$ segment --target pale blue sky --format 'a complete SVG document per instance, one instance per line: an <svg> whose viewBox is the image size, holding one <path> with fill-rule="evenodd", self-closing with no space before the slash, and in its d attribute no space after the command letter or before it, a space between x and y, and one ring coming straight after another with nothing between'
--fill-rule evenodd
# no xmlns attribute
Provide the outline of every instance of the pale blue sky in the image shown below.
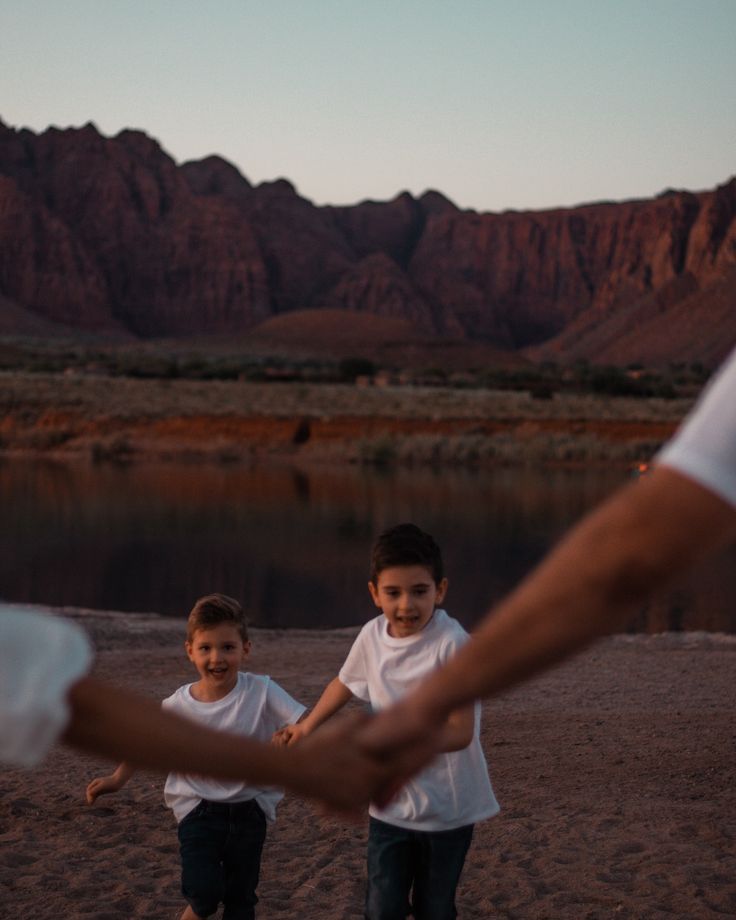
<svg viewBox="0 0 736 920"><path fill-rule="evenodd" d="M352 203L368 198L386 200L405 189L417 194L434 187L462 206L491 211L571 205L594 200L648 197L668 188L708 189L736 174L736 0L264 0L64 0L0 0L0 117L9 125L39 130L93 122L108 136L130 126L155 137L178 162L219 152L255 183L285 175L314 203Z"/></svg>

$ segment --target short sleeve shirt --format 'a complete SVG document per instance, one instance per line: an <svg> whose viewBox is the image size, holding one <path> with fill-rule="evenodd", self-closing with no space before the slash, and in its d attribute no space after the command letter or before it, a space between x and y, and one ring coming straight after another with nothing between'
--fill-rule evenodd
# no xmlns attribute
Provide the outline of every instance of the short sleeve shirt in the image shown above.
<svg viewBox="0 0 736 920"><path fill-rule="evenodd" d="M162 706L192 720L203 723L213 729L246 735L256 740L268 742L275 731L287 724L298 720L306 709L268 676L239 672L236 687L223 699L213 702L200 702L191 695L191 683L179 688L174 694L163 701ZM277 803L283 798L283 792L274 788L250 786L245 782L222 781L211 778L171 772L165 783L164 796L166 803L174 812L177 821L181 821L201 800L233 803L255 799L263 810L267 820L274 821Z"/></svg>
<svg viewBox="0 0 736 920"><path fill-rule="evenodd" d="M89 671L92 659L91 645L84 631L70 621L29 610L0 605L0 761L13 766L31 767L41 762L68 724L70 713L67 694L72 685Z"/></svg>
<svg viewBox="0 0 736 920"><path fill-rule="evenodd" d="M736 507L736 352L735 350L707 386L697 404L671 440L654 459L657 464L673 468L697 482Z"/></svg>
<svg viewBox="0 0 736 920"><path fill-rule="evenodd" d="M375 711L386 708L399 699L436 668L446 663L469 638L464 629L443 610L435 610L431 619L418 634L401 638L390 636L386 617L379 615L364 626L355 641L339 674L339 679L355 696L368 702ZM462 750L438 755L432 763L406 784L395 799L383 809L371 804L370 815L389 824L424 831L448 830L473 823L498 813L499 807L494 795L479 738L480 704L475 704L475 724L473 738L469 746Z"/></svg>

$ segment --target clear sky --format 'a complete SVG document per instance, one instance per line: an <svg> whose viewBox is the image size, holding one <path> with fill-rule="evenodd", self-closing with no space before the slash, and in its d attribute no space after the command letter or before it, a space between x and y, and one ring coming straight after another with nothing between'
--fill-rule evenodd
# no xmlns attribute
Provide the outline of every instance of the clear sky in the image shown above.
<svg viewBox="0 0 736 920"><path fill-rule="evenodd" d="M389 199L405 188L416 195L437 188L462 207L491 211L572 205L588 201L652 196L667 188L707 189L736 174L736 0L261 0L1 0L0 11L0 118L12 127L78 126L92 120L106 136L127 127L145 130L178 162L218 152L255 183L284 176L317 204Z"/></svg>

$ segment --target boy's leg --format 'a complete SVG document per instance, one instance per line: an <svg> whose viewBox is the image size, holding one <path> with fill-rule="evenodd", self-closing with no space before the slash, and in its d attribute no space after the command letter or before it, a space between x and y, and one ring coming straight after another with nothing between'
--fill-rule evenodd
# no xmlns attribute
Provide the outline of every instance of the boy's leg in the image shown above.
<svg viewBox="0 0 736 920"><path fill-rule="evenodd" d="M223 896L224 909L223 920L253 920L258 899L256 892L259 879L261 856L266 835L267 823L263 811L255 800L230 805L229 830L223 856L224 891Z"/></svg>
<svg viewBox="0 0 736 920"><path fill-rule="evenodd" d="M207 918L217 911L223 893L222 862L222 853L227 827L215 804L203 801L181 821L178 827L182 876L182 893L189 905L190 910L197 918ZM186 910L183 917L187 917Z"/></svg>
<svg viewBox="0 0 736 920"><path fill-rule="evenodd" d="M418 849L412 900L412 908L416 920L455 920L457 913L455 903L455 893L473 835L473 824L452 830L418 833Z"/></svg>
<svg viewBox="0 0 736 920"><path fill-rule="evenodd" d="M367 885L365 914L366 920L405 920L409 913L409 904L408 897L412 882L412 852L414 832L370 818L367 854Z"/></svg>

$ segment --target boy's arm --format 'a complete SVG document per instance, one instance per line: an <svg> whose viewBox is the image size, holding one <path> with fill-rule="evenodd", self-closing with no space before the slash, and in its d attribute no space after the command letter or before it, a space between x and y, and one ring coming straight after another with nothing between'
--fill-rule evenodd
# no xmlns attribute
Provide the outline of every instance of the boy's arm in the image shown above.
<svg viewBox="0 0 736 920"><path fill-rule="evenodd" d="M113 773L107 776L94 778L88 785L86 791L86 799L88 804L93 804L98 796L119 791L128 781L134 773L136 768L127 762L122 762Z"/></svg>
<svg viewBox="0 0 736 920"><path fill-rule="evenodd" d="M312 733L322 724L349 702L353 695L351 691L336 677L328 684L314 708L294 725L287 726L275 735L274 739L277 744L291 745Z"/></svg>

